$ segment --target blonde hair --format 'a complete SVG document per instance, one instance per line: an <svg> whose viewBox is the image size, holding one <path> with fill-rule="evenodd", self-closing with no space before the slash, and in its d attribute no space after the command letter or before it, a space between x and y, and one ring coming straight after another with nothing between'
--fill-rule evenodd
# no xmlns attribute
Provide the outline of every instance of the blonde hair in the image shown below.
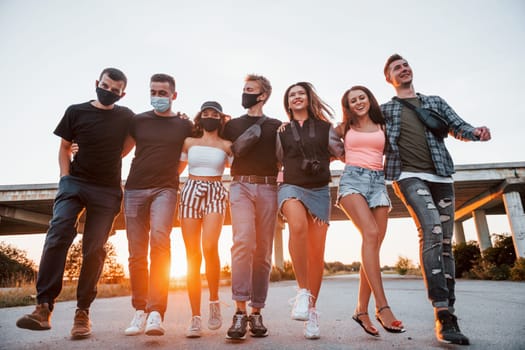
<svg viewBox="0 0 525 350"><path fill-rule="evenodd" d="M252 74L248 74L245 78L245 82L252 81L258 82L262 93L267 93L267 97L265 101L264 99L264 104L268 100L272 92L272 87L270 81L265 77L261 75Z"/></svg>

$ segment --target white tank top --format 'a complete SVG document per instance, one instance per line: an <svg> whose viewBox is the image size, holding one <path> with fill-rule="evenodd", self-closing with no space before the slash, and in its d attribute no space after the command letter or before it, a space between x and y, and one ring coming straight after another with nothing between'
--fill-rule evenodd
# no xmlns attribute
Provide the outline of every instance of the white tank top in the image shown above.
<svg viewBox="0 0 525 350"><path fill-rule="evenodd" d="M187 156L189 174L197 176L222 176L228 159L227 153L223 150L215 147L195 145L189 148ZM186 160L184 156L183 154L180 160Z"/></svg>

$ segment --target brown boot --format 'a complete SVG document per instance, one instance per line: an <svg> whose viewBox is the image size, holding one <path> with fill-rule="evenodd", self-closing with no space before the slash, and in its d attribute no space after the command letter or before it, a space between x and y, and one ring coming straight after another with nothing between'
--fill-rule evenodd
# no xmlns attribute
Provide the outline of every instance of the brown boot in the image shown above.
<svg viewBox="0 0 525 350"><path fill-rule="evenodd" d="M73 339L81 339L89 337L91 334L91 323L89 317L89 310L77 309L75 313L74 324L71 330L71 335Z"/></svg>
<svg viewBox="0 0 525 350"><path fill-rule="evenodd" d="M16 323L17 327L32 330L47 330L51 329L50 320L52 311L51 313L48 303L37 304L35 310L31 314L27 314L22 317L18 319Z"/></svg>

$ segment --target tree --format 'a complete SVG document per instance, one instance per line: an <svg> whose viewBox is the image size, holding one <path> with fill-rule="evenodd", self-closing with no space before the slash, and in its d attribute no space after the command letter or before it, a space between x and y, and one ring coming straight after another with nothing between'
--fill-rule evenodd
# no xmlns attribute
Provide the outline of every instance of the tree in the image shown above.
<svg viewBox="0 0 525 350"><path fill-rule="evenodd" d="M117 252L115 246L111 242L107 242L105 246L106 252L106 258L101 278L104 283L121 283L123 280L125 275L123 266L116 261Z"/></svg>
<svg viewBox="0 0 525 350"><path fill-rule="evenodd" d="M483 253L483 258L489 262L499 266L499 265L503 265L512 266L516 260L516 256L513 241L511 236L507 234L493 234L493 247L487 248Z"/></svg>
<svg viewBox="0 0 525 350"><path fill-rule="evenodd" d="M399 256L397 261L394 267L399 275L406 275L409 270L414 269L414 266L412 262L409 258L405 257Z"/></svg>
<svg viewBox="0 0 525 350"><path fill-rule="evenodd" d="M476 241L472 241L467 242L459 243L453 246L453 253L455 261L455 277L459 278L463 276L470 271L475 264L479 261L481 255L479 247Z"/></svg>
<svg viewBox="0 0 525 350"><path fill-rule="evenodd" d="M117 253L114 245L108 241L104 247L106 251L106 257L101 278L101 281L107 283L120 283L124 278L124 267L119 263L116 260ZM82 239L76 243L72 244L68 252L65 268L64 276L71 281L79 278L82 262Z"/></svg>
<svg viewBox="0 0 525 350"><path fill-rule="evenodd" d="M336 272L346 271L346 266L341 262L337 261L335 262L325 262L325 269L332 273L338 273Z"/></svg>
<svg viewBox="0 0 525 350"><path fill-rule="evenodd" d="M80 274L82 263L82 239L76 243L73 243L70 247L66 259L64 275L70 282L78 278Z"/></svg>
<svg viewBox="0 0 525 350"><path fill-rule="evenodd" d="M510 272L510 276L512 280L517 281L525 281L525 258L524 258L519 257L516 261Z"/></svg>
<svg viewBox="0 0 525 350"><path fill-rule="evenodd" d="M484 250L482 255L470 272L469 277L478 279L497 280L505 280L511 278L511 269L516 261L516 255L511 235L505 234L493 234L494 246ZM515 274L520 271L519 263L517 267L514 271Z"/></svg>
<svg viewBox="0 0 525 350"><path fill-rule="evenodd" d="M27 257L27 252L19 249L2 241L0 243L0 287L8 287L19 286L23 283L31 283L35 280L36 274L36 264Z"/></svg>

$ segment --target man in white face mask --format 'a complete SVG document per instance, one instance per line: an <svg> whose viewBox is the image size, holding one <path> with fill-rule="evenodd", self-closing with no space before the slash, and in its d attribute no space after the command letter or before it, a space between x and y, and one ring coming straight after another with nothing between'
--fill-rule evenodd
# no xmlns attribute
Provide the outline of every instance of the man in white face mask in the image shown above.
<svg viewBox="0 0 525 350"><path fill-rule="evenodd" d="M129 252L129 267L132 295L132 306L137 310L130 325L125 331L125 335L137 335L144 332L148 335L163 335L165 331L162 322L166 311L170 269L170 238L176 206L179 183L179 174L187 164L180 164L180 154L185 138L191 136L192 128L191 122L172 111L172 104L177 96L174 77L164 74L156 74L151 77L150 86L151 105L154 109L134 116L125 146L126 151L136 145L135 153L125 187L124 203ZM148 272L148 247L150 252L149 258L150 267Z"/></svg>

